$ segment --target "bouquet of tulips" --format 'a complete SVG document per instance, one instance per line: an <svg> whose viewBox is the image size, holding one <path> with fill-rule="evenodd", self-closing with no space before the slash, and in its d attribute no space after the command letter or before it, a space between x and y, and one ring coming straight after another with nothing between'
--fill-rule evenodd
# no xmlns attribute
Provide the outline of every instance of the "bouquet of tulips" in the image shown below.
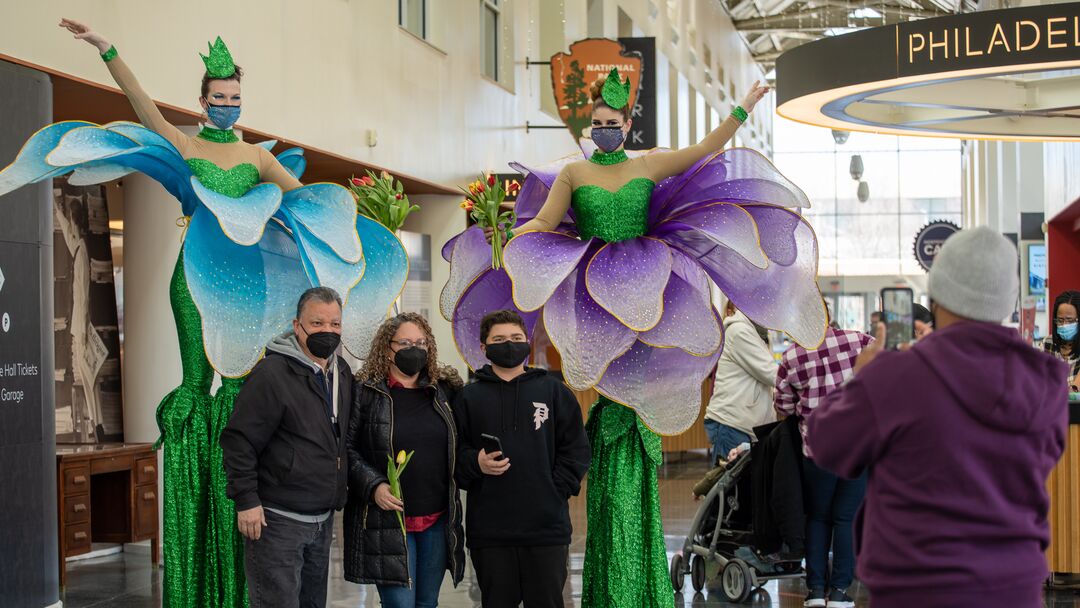
<svg viewBox="0 0 1080 608"><path fill-rule="evenodd" d="M510 230L516 222L516 214L511 210L502 210L502 204L506 198L507 192L494 176L490 174L470 184L465 192L467 197L460 205L478 225L484 228L492 228L494 232L491 242L492 250L492 269L500 269L503 264L503 243L510 238ZM510 186L511 190L510 194L516 194L519 185L515 183Z"/></svg>
<svg viewBox="0 0 1080 608"><path fill-rule="evenodd" d="M388 455L387 476L392 495L400 500L403 500L400 479L401 475L413 456L415 452L411 450L407 455L403 450L398 452L395 459ZM406 532L404 518L402 512L396 511L397 517L404 536Z"/></svg>
<svg viewBox="0 0 1080 608"><path fill-rule="evenodd" d="M403 184L384 171L377 177L370 169L365 176L358 178L354 176L349 181L348 187L356 200L358 213L378 222L396 234L410 213L421 208L416 205L411 205L407 196L403 191Z"/></svg>

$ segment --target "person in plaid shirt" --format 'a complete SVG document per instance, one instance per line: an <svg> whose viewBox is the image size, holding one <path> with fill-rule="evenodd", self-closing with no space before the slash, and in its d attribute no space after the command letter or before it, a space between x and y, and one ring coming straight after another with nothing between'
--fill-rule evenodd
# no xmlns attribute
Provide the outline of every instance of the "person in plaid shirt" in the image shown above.
<svg viewBox="0 0 1080 608"><path fill-rule="evenodd" d="M803 440L803 481L807 510L806 548L807 582L810 592L804 604L808 608L852 608L855 603L845 592L853 581L855 564L853 536L853 521L866 490L866 475L854 480L842 479L814 464L812 455L806 442L806 421L829 393L843 385L853 374L855 362L861 350L872 342L873 338L861 332L838 329L830 325L824 342L816 351L794 345L785 352L777 375L774 407L780 416L798 415L801 419L799 425ZM833 553L833 570L827 580L830 540ZM832 590L826 595L826 583Z"/></svg>

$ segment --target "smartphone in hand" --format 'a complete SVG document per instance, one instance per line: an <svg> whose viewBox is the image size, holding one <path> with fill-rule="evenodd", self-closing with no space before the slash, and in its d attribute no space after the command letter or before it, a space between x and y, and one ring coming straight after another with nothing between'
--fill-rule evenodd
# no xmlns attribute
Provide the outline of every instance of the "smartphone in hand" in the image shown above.
<svg viewBox="0 0 1080 608"><path fill-rule="evenodd" d="M495 460L502 460L507 457L502 447L501 441L498 437L488 434L481 434L482 447L486 453L491 454L499 451L502 455Z"/></svg>
<svg viewBox="0 0 1080 608"><path fill-rule="evenodd" d="M883 321L886 325L887 331L885 349L893 350L906 343L913 341L915 337L914 318L914 304L913 291L909 288L886 288L881 290Z"/></svg>

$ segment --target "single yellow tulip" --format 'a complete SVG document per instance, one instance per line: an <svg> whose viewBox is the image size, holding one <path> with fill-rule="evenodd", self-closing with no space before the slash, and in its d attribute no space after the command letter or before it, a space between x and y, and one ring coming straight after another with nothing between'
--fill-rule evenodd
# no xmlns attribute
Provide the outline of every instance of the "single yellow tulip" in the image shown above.
<svg viewBox="0 0 1080 608"><path fill-rule="evenodd" d="M400 451L399 451L396 457L396 464L400 465L404 463L405 462L406 456L405 452L402 450Z"/></svg>

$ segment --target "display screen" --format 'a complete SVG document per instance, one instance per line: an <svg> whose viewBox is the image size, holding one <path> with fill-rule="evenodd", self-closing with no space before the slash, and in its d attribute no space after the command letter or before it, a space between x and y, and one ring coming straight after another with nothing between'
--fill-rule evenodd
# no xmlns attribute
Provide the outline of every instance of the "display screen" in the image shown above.
<svg viewBox="0 0 1080 608"><path fill-rule="evenodd" d="M882 309L887 330L886 349L893 349L901 344L911 342L914 338L914 324L913 293L910 289L902 288L888 288L881 291L882 302Z"/></svg>
<svg viewBox="0 0 1080 608"><path fill-rule="evenodd" d="M1047 268L1047 253L1045 244L1032 244L1028 246L1028 273L1029 291L1030 295L1044 295L1046 292Z"/></svg>

